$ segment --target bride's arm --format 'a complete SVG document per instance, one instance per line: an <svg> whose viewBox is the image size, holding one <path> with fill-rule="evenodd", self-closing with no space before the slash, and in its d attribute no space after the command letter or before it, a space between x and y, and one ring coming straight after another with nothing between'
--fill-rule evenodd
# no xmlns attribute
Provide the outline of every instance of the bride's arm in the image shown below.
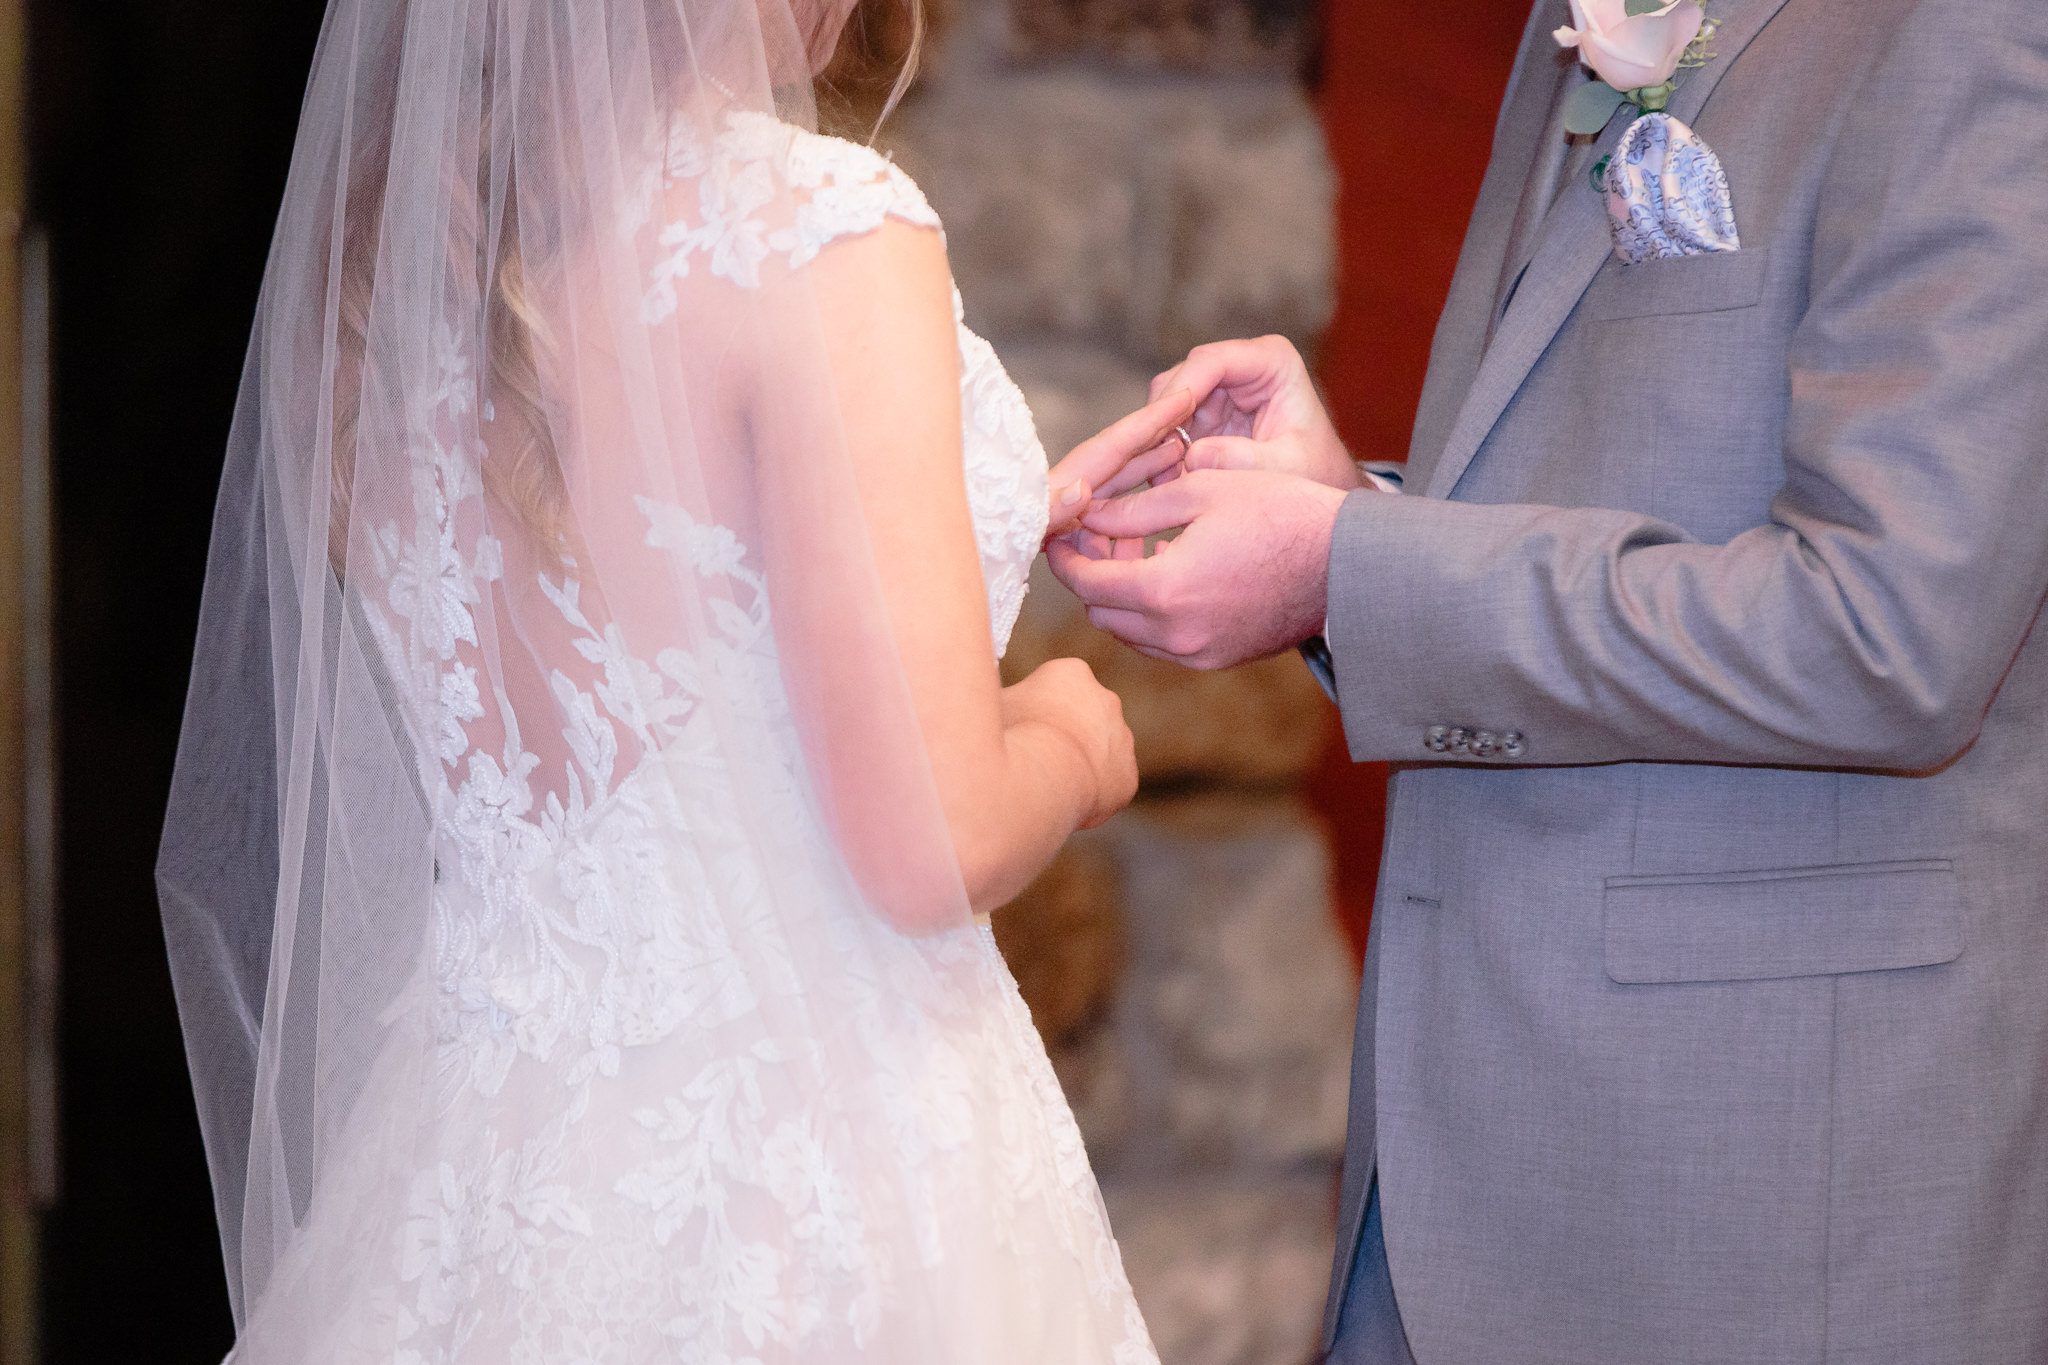
<svg viewBox="0 0 2048 1365"><path fill-rule="evenodd" d="M978 912L1014 898L1076 828L1098 822L1126 803L1135 789L1135 768L1118 704L1079 661L1059 660L1007 691L1000 686L963 468L958 352L947 264L939 235L892 220L879 230L829 246L811 270L851 462L885 605L968 898ZM846 792L833 805L856 820L841 819L841 838L858 843L857 793ZM862 849L848 849L858 871Z"/></svg>

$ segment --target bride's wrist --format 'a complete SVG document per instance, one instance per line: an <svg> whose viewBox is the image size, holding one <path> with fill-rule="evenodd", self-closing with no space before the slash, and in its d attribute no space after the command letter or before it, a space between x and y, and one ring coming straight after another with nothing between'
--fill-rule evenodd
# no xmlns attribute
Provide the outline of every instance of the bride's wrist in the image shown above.
<svg viewBox="0 0 2048 1365"><path fill-rule="evenodd" d="M1037 772L1039 781L1058 794L1060 806L1068 813L1071 828L1081 828L1093 814L1099 799L1101 780L1083 739L1053 718L1033 715L1016 721L1006 728L1006 740Z"/></svg>

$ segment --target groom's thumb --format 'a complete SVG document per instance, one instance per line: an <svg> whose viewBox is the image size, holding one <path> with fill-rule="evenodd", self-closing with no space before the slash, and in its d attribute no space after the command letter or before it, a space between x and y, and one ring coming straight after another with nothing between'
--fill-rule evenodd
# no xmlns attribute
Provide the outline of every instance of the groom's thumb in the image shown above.
<svg viewBox="0 0 2048 1365"><path fill-rule="evenodd" d="M1133 539L1157 534L1190 523L1205 507L1203 480L1184 476L1169 483L1096 503L1083 519L1083 524L1090 530L1114 539Z"/></svg>

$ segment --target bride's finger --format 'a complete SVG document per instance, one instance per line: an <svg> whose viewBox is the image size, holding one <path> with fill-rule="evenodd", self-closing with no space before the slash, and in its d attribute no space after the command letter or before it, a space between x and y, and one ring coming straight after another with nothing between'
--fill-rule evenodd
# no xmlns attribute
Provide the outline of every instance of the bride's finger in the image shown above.
<svg viewBox="0 0 2048 1365"><path fill-rule="evenodd" d="M1095 495L1093 490L1086 482L1074 481L1064 485L1052 484L1050 495L1050 510L1047 528L1041 543L1041 552L1053 540L1074 530Z"/></svg>
<svg viewBox="0 0 2048 1365"><path fill-rule="evenodd" d="M1052 472L1055 486L1067 475L1076 475L1099 492L1133 459L1153 451L1168 443L1172 433L1189 419L1194 405L1190 396L1178 390L1138 409L1077 446Z"/></svg>
<svg viewBox="0 0 2048 1365"><path fill-rule="evenodd" d="M1132 458L1130 462L1093 492L1096 499L1118 496L1155 479L1170 475L1180 465L1187 447L1182 445L1177 434L1161 444Z"/></svg>
<svg viewBox="0 0 2048 1365"><path fill-rule="evenodd" d="M1148 400L1155 400L1178 388L1183 388L1187 386L1178 382L1182 366L1178 364L1156 375L1150 382L1148 388Z"/></svg>
<svg viewBox="0 0 2048 1365"><path fill-rule="evenodd" d="M1079 444L1049 472L1053 519L1057 522L1074 504L1063 501L1072 484L1081 484L1099 493L1134 457L1150 452L1166 442L1174 427L1186 422L1195 405L1192 395L1177 389L1135 411Z"/></svg>

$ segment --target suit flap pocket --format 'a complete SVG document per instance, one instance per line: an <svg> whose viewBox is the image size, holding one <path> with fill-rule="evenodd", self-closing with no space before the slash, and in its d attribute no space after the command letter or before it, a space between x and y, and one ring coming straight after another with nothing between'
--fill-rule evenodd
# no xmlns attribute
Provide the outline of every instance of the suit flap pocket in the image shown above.
<svg viewBox="0 0 2048 1365"><path fill-rule="evenodd" d="M1604 882L1605 952L1608 977L1621 984L1767 979L1892 969L1943 963L1957 958L1963 943L1956 872L1949 860L1917 860L1697 875L1611 877Z"/></svg>
<svg viewBox="0 0 2048 1365"><path fill-rule="evenodd" d="M1741 309L1757 304L1762 298L1767 275L1768 250L1760 248L1647 261L1612 267L1597 281L1587 302L1595 319L1608 320Z"/></svg>

